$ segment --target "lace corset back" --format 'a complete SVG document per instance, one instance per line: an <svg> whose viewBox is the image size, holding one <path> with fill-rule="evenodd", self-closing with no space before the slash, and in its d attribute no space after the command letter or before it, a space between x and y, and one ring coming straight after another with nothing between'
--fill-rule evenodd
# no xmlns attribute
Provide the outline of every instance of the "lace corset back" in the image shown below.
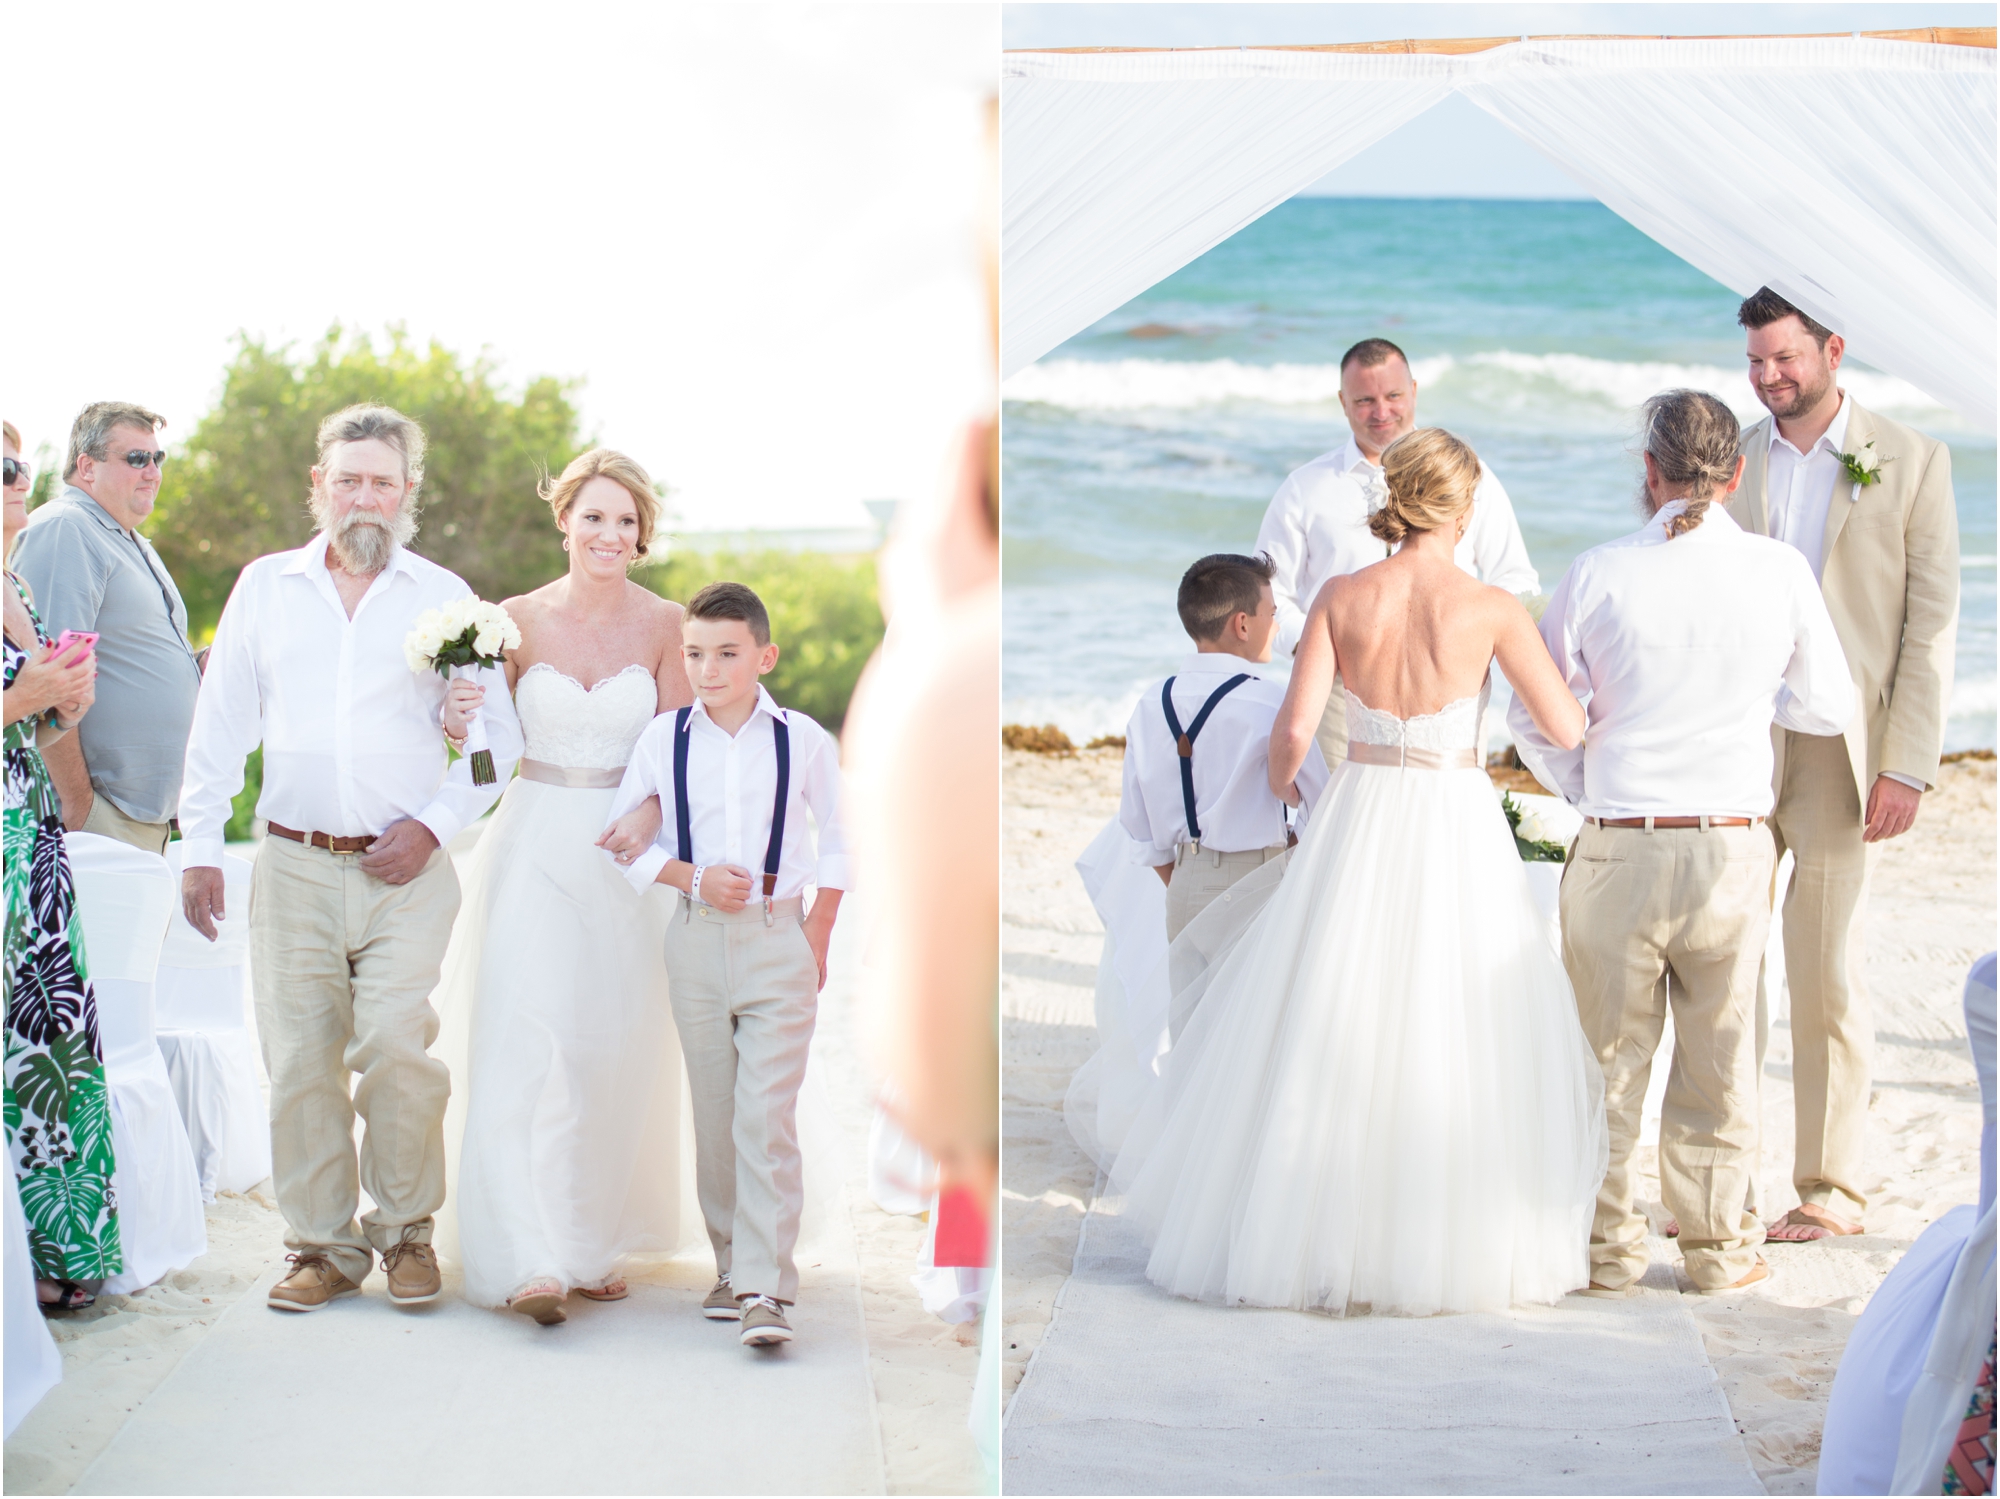
<svg viewBox="0 0 2000 1499"><path fill-rule="evenodd" d="M1439 751L1473 750L1478 749L1479 727L1490 693L1490 677L1478 694L1455 700L1438 711L1405 720L1368 706L1351 691L1345 691L1349 741Z"/></svg>
<svg viewBox="0 0 2000 1499"><path fill-rule="evenodd" d="M517 682L515 701L524 736L526 758L564 768L616 769L625 766L635 742L656 714L658 700L655 679L646 667L636 663L586 689L575 679L543 662L532 664Z"/></svg>

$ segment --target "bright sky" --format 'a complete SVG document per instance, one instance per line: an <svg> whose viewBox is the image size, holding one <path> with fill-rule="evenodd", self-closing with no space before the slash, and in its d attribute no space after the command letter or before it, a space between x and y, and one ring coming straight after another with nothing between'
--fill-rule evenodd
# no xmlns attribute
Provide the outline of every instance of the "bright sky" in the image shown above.
<svg viewBox="0 0 2000 1499"><path fill-rule="evenodd" d="M34 448L64 445L72 416L92 399L132 399L164 413L170 449L213 402L236 330L308 344L336 320L378 332L394 321L466 355L489 348L512 383L543 373L579 378L584 431L641 459L698 527L866 524L861 499L934 497L954 431L992 393L979 243L985 175L982 102L995 89L999 20L993 5L876 5L444 4L266 3L28 5L12 12L6 53L7 353L3 408Z"/></svg>
<svg viewBox="0 0 2000 1499"><path fill-rule="evenodd" d="M1007 4L1003 11L1003 43L1009 49L1085 46L1180 47L1360 42L1395 39L1566 33L1655 34L1742 34L1885 30L1921 26L1994 26L1997 6L1953 3L1767 4L1652 3L1519 4ZM1498 121L1461 96L1453 95L1326 176L1308 192L1336 196L1395 197L1590 198L1591 194Z"/></svg>

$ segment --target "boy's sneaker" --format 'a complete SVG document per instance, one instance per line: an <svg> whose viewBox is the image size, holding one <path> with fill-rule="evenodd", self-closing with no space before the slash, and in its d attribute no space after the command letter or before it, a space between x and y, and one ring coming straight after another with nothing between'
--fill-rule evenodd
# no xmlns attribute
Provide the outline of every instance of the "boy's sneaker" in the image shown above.
<svg viewBox="0 0 2000 1499"><path fill-rule="evenodd" d="M762 1294L745 1297L740 1304L741 1327L740 1341L743 1345L754 1347L768 1346L791 1341L793 1334L784 1316L782 1305L772 1297Z"/></svg>
<svg viewBox="0 0 2000 1499"><path fill-rule="evenodd" d="M701 1304L704 1316L712 1320L738 1320L741 1314L739 1306L731 1285L729 1275L723 1274Z"/></svg>

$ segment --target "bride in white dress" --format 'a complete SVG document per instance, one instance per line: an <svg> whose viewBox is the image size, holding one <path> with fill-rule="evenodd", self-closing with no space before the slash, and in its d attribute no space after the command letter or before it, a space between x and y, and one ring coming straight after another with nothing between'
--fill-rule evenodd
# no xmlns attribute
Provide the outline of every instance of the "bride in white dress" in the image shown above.
<svg viewBox="0 0 2000 1499"><path fill-rule="evenodd" d="M1495 658L1545 734L1571 747L1585 724L1519 601L1460 572L1452 550L1469 517L1479 465L1469 446L1437 428L1408 434L1383 453L1390 498L1370 528L1402 549L1386 561L1327 584L1314 604L1272 739L1273 788L1288 796L1338 668L1346 684L1350 744L1291 859L1239 884L1240 897L1213 905L1175 944L1177 969L1210 965L1173 999L1182 1028L1109 1173L1151 1245L1147 1276L1172 1293L1234 1305L1424 1315L1552 1301L1586 1285L1590 1208L1607 1160L1601 1075L1581 1032L1571 989L1535 904L1477 745L1486 681Z"/></svg>
<svg viewBox="0 0 2000 1499"><path fill-rule="evenodd" d="M520 769L463 869L464 897L438 990L442 1055L455 1081L445 1132L454 1197L439 1223L442 1250L461 1264L467 1300L560 1323L566 1294L616 1301L627 1294L620 1266L636 1254L670 1254L680 1248L679 1053L669 1011L662 948L671 895L661 886L638 895L597 844L631 747L654 716L692 701L680 651L681 608L628 580L627 568L645 552L659 514L649 478L631 458L600 448L576 458L547 492L570 557L567 575L505 605L523 636L505 664L526 741ZM476 710L479 688L455 684L451 708Z"/></svg>

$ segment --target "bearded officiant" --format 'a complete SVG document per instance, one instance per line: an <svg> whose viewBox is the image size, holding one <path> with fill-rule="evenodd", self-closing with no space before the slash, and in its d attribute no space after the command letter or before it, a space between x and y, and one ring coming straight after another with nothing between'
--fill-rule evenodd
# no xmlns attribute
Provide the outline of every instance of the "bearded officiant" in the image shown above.
<svg viewBox="0 0 2000 1499"><path fill-rule="evenodd" d="M185 841L182 907L190 924L214 941L217 920L248 921L258 1027L269 1079L274 1193L285 1221L290 1271L267 1295L271 1308L306 1313L358 1292L380 1254L390 1301L405 1306L433 1302L442 1288L430 1234L446 1189L443 1122L450 1086L446 1065L428 1054L440 1026L431 1002L461 895L446 843L496 801L521 753L521 733L500 669L449 685L405 657L405 643L420 615L472 593L463 580L411 551L426 440L419 424L384 405L359 405L328 416L319 429L310 503L320 531L303 548L258 558L244 569L222 614L195 710L179 809ZM224 908L223 835L250 751L261 743L265 754L257 815L266 820L247 912ZM447 767L446 740L464 741L470 713L483 715L498 781L476 786L466 759ZM375 1206L357 1223L358 1193L364 1186ZM357 1111L366 1124L357 1158L352 1128Z"/></svg>
<svg viewBox="0 0 2000 1499"><path fill-rule="evenodd" d="M1384 338L1367 338L1350 347L1341 358L1340 402L1352 435L1340 446L1290 473L1269 505L1254 547L1274 562L1272 587L1278 622L1275 653L1288 658L1297 645L1310 607L1324 583L1383 560L1390 549L1368 530L1368 520L1387 500L1382 451L1416 427L1417 384L1404 351ZM1470 518L1453 556L1462 570L1517 596L1537 594L1540 585L1505 488L1482 461ZM1331 770L1346 756L1345 695L1337 676L1315 737Z"/></svg>
<svg viewBox="0 0 2000 1499"><path fill-rule="evenodd" d="M1953 672L1960 575L1957 520L1946 445L1863 408L1838 386L1844 340L1768 288L1760 287L1740 308L1752 388L1771 416L1743 433L1744 478L1728 509L1743 529L1783 541L1804 555L1816 578L1853 676L1859 704L1842 733L1823 736L1776 727L1773 827L1779 854L1791 850L1796 867L1783 897L1783 935L1790 1000L1796 1140L1793 1182L1801 1204L1767 1226L1768 1243L1862 1233L1867 1200L1862 1172L1875 1033L1862 973L1866 885L1876 846L1909 830L1938 773ZM1758 1068L1760 1080L1771 1007L1760 986Z"/></svg>

